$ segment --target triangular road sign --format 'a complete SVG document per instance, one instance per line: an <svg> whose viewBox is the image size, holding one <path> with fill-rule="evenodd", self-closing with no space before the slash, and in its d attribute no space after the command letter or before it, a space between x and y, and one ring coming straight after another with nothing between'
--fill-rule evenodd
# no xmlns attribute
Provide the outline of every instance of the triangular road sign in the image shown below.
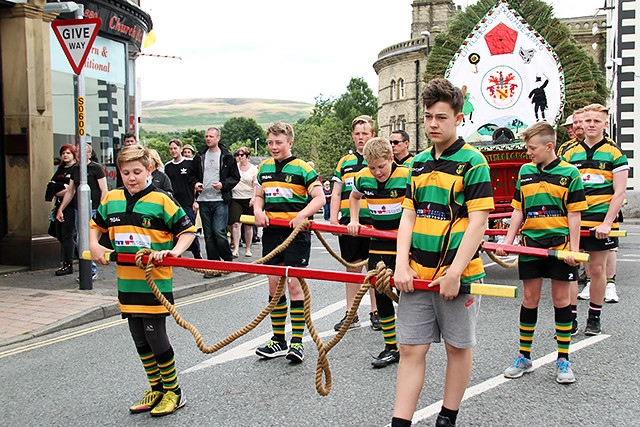
<svg viewBox="0 0 640 427"><path fill-rule="evenodd" d="M86 19L64 20L57 20L52 22L52 28L73 70L76 74L80 74L99 30L102 22L100 18L84 18Z"/></svg>

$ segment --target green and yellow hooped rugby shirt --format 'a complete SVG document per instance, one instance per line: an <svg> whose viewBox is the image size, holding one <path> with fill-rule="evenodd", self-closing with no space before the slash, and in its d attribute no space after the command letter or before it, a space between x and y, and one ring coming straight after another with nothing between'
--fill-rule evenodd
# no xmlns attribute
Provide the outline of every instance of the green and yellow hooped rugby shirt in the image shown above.
<svg viewBox="0 0 640 427"><path fill-rule="evenodd" d="M350 221L349 198L354 184L355 176L362 168L367 168L367 164L363 156L359 153L355 152L342 157L339 161L334 172L333 180L341 186L340 219L340 224L347 225ZM366 202L363 197L360 202L360 208L359 215L361 224L370 224L371 222L369 213Z"/></svg>

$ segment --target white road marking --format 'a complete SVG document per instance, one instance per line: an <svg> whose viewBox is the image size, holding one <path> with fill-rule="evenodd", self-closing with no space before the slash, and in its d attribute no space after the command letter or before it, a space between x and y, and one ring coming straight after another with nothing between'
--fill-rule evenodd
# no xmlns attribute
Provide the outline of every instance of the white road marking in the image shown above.
<svg viewBox="0 0 640 427"><path fill-rule="evenodd" d="M506 378L501 374L467 389L463 397L462 401L466 400L497 387L502 384L513 380ZM412 421L413 424L425 419L438 414L441 408L443 402L440 400L424 408L417 410L414 414ZM596 336L592 336L569 346L572 354L573 353L610 337L610 335L603 334ZM534 370L545 365L556 361L557 355L555 351L533 361Z"/></svg>
<svg viewBox="0 0 640 427"><path fill-rule="evenodd" d="M243 343L224 352L221 352L207 360L189 368L180 373L183 374L194 372L220 364L248 357L256 357L255 352L256 347L265 343L271 337L272 333L271 331L258 337ZM319 319L323 318L339 310L344 310L345 304L344 300L342 300L323 308L312 314L312 319L314 322ZM335 334L335 330L320 332L319 335L322 338ZM303 342L307 342L311 341L311 337L307 334L303 338ZM361 301L360 307L370 305L370 301ZM360 327L365 327L370 325L369 321L362 321ZM291 325L287 323L285 333L291 332ZM268 316L265 321L269 321Z"/></svg>

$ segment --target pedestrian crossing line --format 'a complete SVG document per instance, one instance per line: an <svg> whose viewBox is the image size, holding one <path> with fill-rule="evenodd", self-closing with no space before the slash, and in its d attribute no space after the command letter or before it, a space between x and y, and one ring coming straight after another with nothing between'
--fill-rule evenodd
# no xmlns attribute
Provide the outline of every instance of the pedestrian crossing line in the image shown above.
<svg viewBox="0 0 640 427"><path fill-rule="evenodd" d="M37 349L76 338L126 323L127 319L119 319L99 325L86 327L76 331L62 335L36 343L24 345L13 349L0 352L0 359L10 356ZM247 284L202 296L199 296L185 301L181 301L175 304L177 308L186 306L212 299L218 298L246 290L254 287L261 286L267 283L267 279L262 279Z"/></svg>
<svg viewBox="0 0 640 427"><path fill-rule="evenodd" d="M514 381L505 377L501 374L481 383L466 389L462 401L466 400L495 388L509 381ZM413 424L430 417L437 415L441 409L443 401L441 400L426 407L416 411L412 419ZM571 343L570 348L571 354L587 347L598 343L610 337L610 335L604 334L590 337L575 343ZM555 351L533 361L534 370L542 366L555 362L557 358L557 352ZM390 427L389 423L384 427Z"/></svg>

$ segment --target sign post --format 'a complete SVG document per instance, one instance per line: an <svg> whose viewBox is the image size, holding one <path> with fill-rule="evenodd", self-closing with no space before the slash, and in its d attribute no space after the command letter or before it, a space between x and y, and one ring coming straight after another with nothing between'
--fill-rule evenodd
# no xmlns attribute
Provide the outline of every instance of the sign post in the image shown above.
<svg viewBox="0 0 640 427"><path fill-rule="evenodd" d="M80 253L89 250L89 227L91 207L91 199L90 188L87 182L87 153L85 137L86 110L85 105L85 83L83 67L100 28L102 22L100 18L90 18L86 19L62 20L52 22L52 28L77 78L77 141L79 145L79 170L80 182L77 188L78 232L78 244ZM79 286L80 290L92 290L92 282L91 261L80 259Z"/></svg>

